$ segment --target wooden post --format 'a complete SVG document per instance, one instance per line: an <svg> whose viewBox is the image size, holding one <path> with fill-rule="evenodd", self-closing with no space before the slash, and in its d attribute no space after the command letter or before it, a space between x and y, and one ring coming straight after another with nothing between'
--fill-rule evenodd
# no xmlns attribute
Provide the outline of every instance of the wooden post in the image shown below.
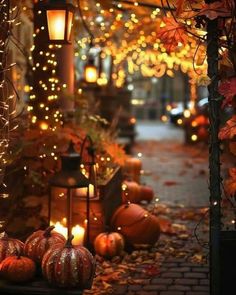
<svg viewBox="0 0 236 295"><path fill-rule="evenodd" d="M218 19L213 20L208 20L207 27L207 51L208 71L208 75L211 80L211 82L208 87L209 95L208 99L209 101L209 118L210 122L209 139L209 172L210 208L210 237L209 235L210 243L210 295L221 295L220 287L220 233L221 207L220 209L221 201L221 187L220 164L220 143L218 136L220 121L220 104L218 90L218 37ZM208 3L214 1L207 1Z"/></svg>

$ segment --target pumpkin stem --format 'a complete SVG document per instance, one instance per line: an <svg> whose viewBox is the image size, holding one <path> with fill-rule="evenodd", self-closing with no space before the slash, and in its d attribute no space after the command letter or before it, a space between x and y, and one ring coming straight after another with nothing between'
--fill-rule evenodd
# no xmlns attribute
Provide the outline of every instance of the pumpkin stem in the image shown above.
<svg viewBox="0 0 236 295"><path fill-rule="evenodd" d="M21 252L19 251L16 255L18 260L19 259L21 258Z"/></svg>
<svg viewBox="0 0 236 295"><path fill-rule="evenodd" d="M51 235L51 231L56 227L52 225L53 226L50 226L45 230L43 235L45 236L43 237L50 237Z"/></svg>
<svg viewBox="0 0 236 295"><path fill-rule="evenodd" d="M66 248L70 248L74 246L72 246L72 241L74 237L72 234L71 237L70 235L66 242L65 246Z"/></svg>

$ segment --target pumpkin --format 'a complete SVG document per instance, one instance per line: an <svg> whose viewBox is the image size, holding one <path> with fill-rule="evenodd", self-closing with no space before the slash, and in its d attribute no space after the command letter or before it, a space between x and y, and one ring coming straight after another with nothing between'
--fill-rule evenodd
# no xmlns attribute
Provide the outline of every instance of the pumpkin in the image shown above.
<svg viewBox="0 0 236 295"><path fill-rule="evenodd" d="M96 253L106 258L111 258L115 256L119 256L122 252L124 249L125 244L124 239L122 235L116 232L105 232L101 233L95 238L94 243L94 248Z"/></svg>
<svg viewBox="0 0 236 295"><path fill-rule="evenodd" d="M0 236L0 262L4 260L6 257L14 255L22 254L23 252L24 243L18 239L10 238L8 236L4 231Z"/></svg>
<svg viewBox="0 0 236 295"><path fill-rule="evenodd" d="M75 287L86 288L91 288L91 284L95 273L95 260L92 254L85 247L77 245L72 245L73 236L71 236L64 245L60 244L56 244L50 248L45 254L42 261L42 271L43 275L49 283L58 287L69 288Z"/></svg>
<svg viewBox="0 0 236 295"><path fill-rule="evenodd" d="M140 199L141 195L141 187L137 182L129 180L125 180L122 184L122 202L125 203L130 202L134 203L138 203L142 200Z"/></svg>
<svg viewBox="0 0 236 295"><path fill-rule="evenodd" d="M140 176L142 167L142 163L140 159L133 157L128 157L125 162L124 165L123 169L125 174L132 180L137 182L138 184L140 181Z"/></svg>
<svg viewBox="0 0 236 295"><path fill-rule="evenodd" d="M65 241L66 241L65 237L61 234L52 230L56 227L53 226L49 226L46 230L39 230L33 233L26 239L24 247L24 251L25 255L32 259L37 263L41 263L42 259L43 256L48 249L53 245L57 243L60 243L64 245Z"/></svg>
<svg viewBox="0 0 236 295"><path fill-rule="evenodd" d="M34 276L36 272L36 267L35 262L31 259L30 258L18 255L13 255L15 256L11 256L4 259L1 264L1 268L0 272L2 277L9 281L18 283L30 281Z"/></svg>
<svg viewBox="0 0 236 295"><path fill-rule="evenodd" d="M113 230L118 232L122 234L127 242L131 245L137 247L154 245L158 240L160 236L160 226L157 217L151 214L140 206L136 204L130 204L122 205L116 209L112 216L111 221L111 225Z"/></svg>
<svg viewBox="0 0 236 295"><path fill-rule="evenodd" d="M144 200L149 202L153 199L154 195L154 191L153 190L150 186L142 185L141 185L134 181L125 180L122 185L122 202L125 203L129 202L134 203L139 203Z"/></svg>

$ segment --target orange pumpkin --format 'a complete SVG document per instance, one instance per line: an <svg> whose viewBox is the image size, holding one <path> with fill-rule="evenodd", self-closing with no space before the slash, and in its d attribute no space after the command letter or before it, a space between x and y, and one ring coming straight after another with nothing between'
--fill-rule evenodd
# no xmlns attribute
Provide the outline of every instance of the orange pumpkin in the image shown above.
<svg viewBox="0 0 236 295"><path fill-rule="evenodd" d="M132 180L138 182L136 183L140 183L140 176L142 167L142 163L140 159L134 157L131 157L127 158L124 164L123 171L124 169L124 174L130 178Z"/></svg>
<svg viewBox="0 0 236 295"><path fill-rule="evenodd" d="M124 239L122 235L116 232L103 232L105 233L101 233L95 238L94 243L94 248L96 253L106 258L112 258L112 257L120 255L124 249L125 244Z"/></svg>
<svg viewBox="0 0 236 295"><path fill-rule="evenodd" d="M20 283L22 282L26 282L32 279L34 276L36 272L36 267L35 262L31 259L30 258L18 255L19 256L11 256L6 258L2 261L1 266L0 272L3 278L12 282Z"/></svg>
<svg viewBox="0 0 236 295"><path fill-rule="evenodd" d="M6 257L14 255L21 255L23 252L24 243L18 239L10 238L8 236L4 231L0 236L0 262L4 260Z"/></svg>
<svg viewBox="0 0 236 295"><path fill-rule="evenodd" d="M135 181L131 181L125 180L122 185L122 202L125 203L129 202L134 203L139 203L144 200L145 200L149 202L153 199L154 195L154 193L153 189L149 186L140 185L136 182Z"/></svg>
<svg viewBox="0 0 236 295"><path fill-rule="evenodd" d="M74 287L87 288L91 288L91 284L95 273L95 260L90 252L85 247L77 245L77 246L72 245L73 236L67 240L65 245L60 244L56 244L50 248L45 254L42 261L42 270L43 276L47 279L49 283L58 287L63 287L70 288Z"/></svg>
<svg viewBox="0 0 236 295"><path fill-rule="evenodd" d="M141 195L141 187L137 182L133 181L125 180L122 184L122 201L123 203L127 203L128 201L134 203L138 203L142 200L140 199Z"/></svg>
<svg viewBox="0 0 236 295"><path fill-rule="evenodd" d="M121 205L114 213L111 219L111 223L112 229L121 233L124 237L127 242L132 245L137 247L141 246L146 245L146 246L153 245L157 242L160 236L160 226L157 217L151 214L140 206L136 204L132 204Z"/></svg>
<svg viewBox="0 0 236 295"><path fill-rule="evenodd" d="M61 234L52 230L56 227L53 226L49 226L46 230L39 230L35 232L27 238L26 242L25 240L24 251L25 255L37 262L40 263L42 260L43 256L48 249L53 245L57 243L60 243L64 245L65 241L66 241L65 237Z"/></svg>

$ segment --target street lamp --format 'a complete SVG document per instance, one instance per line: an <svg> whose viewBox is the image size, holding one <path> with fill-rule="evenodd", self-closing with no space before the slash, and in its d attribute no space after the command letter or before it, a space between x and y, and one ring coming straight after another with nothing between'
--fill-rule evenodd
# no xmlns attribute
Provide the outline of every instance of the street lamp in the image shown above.
<svg viewBox="0 0 236 295"><path fill-rule="evenodd" d="M56 1L54 0L50 0L48 4L45 7L47 20L48 34L49 39L50 43L61 44L71 44L71 38L72 24L75 8L71 3L66 3L66 1L64 0L60 0Z"/></svg>

